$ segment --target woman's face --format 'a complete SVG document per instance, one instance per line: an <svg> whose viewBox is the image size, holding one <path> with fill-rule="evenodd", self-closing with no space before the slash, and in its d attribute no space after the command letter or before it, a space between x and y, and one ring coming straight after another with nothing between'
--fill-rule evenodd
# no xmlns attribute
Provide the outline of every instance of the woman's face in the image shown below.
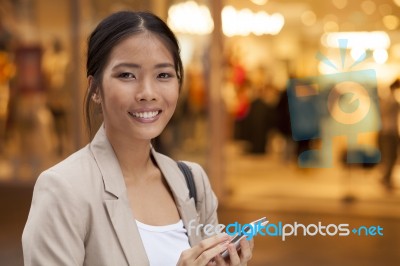
<svg viewBox="0 0 400 266"><path fill-rule="evenodd" d="M124 40L113 48L103 74L102 84L103 92L102 105L105 128L106 132L109 137L126 137L137 140L149 140L159 135L165 127L172 116L176 107L179 93L179 84L175 69L174 61L171 53L160 39L156 36L150 33L141 33L132 36Z"/></svg>

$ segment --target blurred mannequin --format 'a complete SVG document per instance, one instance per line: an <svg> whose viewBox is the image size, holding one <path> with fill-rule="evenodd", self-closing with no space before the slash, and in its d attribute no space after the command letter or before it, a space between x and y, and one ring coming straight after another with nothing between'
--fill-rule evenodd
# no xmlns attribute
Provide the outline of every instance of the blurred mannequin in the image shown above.
<svg viewBox="0 0 400 266"><path fill-rule="evenodd" d="M65 151L66 140L68 129L67 113L69 108L70 96L66 84L67 71L69 62L69 55L63 48L60 40L56 38L53 40L51 49L48 49L44 55L43 60L43 68L45 75L47 91L47 104L54 118L55 130L57 137L57 151L59 155L62 155Z"/></svg>

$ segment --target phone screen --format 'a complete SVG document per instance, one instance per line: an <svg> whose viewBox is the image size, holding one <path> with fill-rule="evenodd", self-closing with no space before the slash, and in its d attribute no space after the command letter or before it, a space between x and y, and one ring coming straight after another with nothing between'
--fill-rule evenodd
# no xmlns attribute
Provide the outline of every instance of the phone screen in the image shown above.
<svg viewBox="0 0 400 266"><path fill-rule="evenodd" d="M246 226L248 227L244 228L244 233L243 230L234 236L234 237L231 241L231 243L235 243L240 241L241 238L247 235L248 234L244 234L250 231L251 230L250 226Z"/></svg>
<svg viewBox="0 0 400 266"><path fill-rule="evenodd" d="M237 250L241 249L240 248L240 243L239 245L240 240L248 235L247 233L251 230L256 227L257 224L259 224L263 225L268 222L266 219L266 217L263 217L248 224L251 226L247 226L245 227L232 238L231 243L235 244ZM225 258L229 256L229 254L228 250L226 250L221 253L221 255L224 259Z"/></svg>

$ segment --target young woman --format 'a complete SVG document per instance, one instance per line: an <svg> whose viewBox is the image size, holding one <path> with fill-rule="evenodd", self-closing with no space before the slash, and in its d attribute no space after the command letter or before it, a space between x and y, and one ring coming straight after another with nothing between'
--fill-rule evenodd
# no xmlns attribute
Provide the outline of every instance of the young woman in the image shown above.
<svg viewBox="0 0 400 266"><path fill-rule="evenodd" d="M200 224L217 225L217 200L210 187L208 177L198 164L188 163L194 176L198 196L197 209L189 194L185 179L174 160L156 152L151 145L151 140L160 134L174 113L182 83L183 73L178 44L174 35L164 22L151 13L123 11L113 14L102 21L91 34L88 45L87 69L88 87L85 104L89 129L92 125L96 109L101 109L102 123L91 143L65 160L42 173L36 182L31 208L22 239L25 265L212 265L246 265L252 254L253 242L244 240L240 243L241 251L237 252L226 233L208 237L187 231L189 223L195 228ZM225 249L229 249L229 258L225 260L219 255Z"/></svg>

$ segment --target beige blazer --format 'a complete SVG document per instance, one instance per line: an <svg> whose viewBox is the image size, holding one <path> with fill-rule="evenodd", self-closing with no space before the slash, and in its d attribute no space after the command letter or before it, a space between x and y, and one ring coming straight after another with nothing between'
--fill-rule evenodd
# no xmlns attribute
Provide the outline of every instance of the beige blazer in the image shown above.
<svg viewBox="0 0 400 266"><path fill-rule="evenodd" d="M102 126L92 142L60 163L45 171L40 175L35 185L31 207L26 225L22 237L24 260L25 265L94 265L98 266L105 265L136 265L141 266L149 264L127 196L126 188L120 167L114 152L105 134ZM191 220L196 220L192 225L192 230L189 234L189 241L191 246L196 245L204 236L195 235L193 227L199 224L217 224L217 200L211 189L207 175L199 165L192 163L188 163L194 175L198 197L197 211L193 199L189 199L189 192L183 175L177 166L175 161L166 156L158 153L152 149L152 153L173 194L177 208L186 228Z"/></svg>

